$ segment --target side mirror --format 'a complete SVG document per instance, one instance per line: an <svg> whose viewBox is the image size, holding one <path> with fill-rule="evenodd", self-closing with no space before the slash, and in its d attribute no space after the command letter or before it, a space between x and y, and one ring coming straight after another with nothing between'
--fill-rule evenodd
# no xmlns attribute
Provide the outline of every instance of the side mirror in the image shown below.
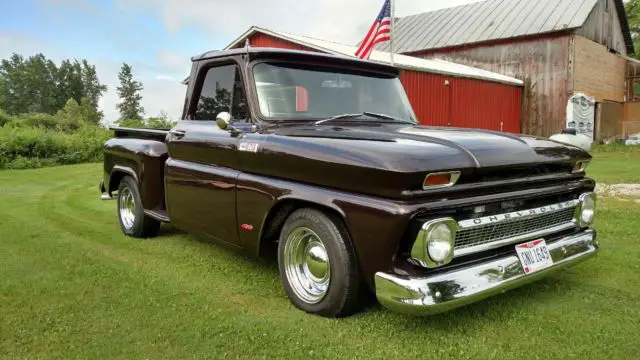
<svg viewBox="0 0 640 360"><path fill-rule="evenodd" d="M230 113L226 112L221 112L217 115L216 119L216 123L219 128L223 130L227 130L230 127L231 117Z"/></svg>

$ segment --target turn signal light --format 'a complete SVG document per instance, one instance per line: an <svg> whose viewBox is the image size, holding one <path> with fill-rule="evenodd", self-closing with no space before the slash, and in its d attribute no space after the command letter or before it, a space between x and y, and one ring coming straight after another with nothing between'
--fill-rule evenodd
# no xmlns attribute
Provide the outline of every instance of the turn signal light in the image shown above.
<svg viewBox="0 0 640 360"><path fill-rule="evenodd" d="M460 176L460 171L454 171L452 172L446 172L432 173L427 175L424 180L423 185L423 189L429 189L445 187L453 186L458 180Z"/></svg>
<svg viewBox="0 0 640 360"><path fill-rule="evenodd" d="M572 173L575 173L584 172L589 163L589 161L583 160L575 163L572 169Z"/></svg>

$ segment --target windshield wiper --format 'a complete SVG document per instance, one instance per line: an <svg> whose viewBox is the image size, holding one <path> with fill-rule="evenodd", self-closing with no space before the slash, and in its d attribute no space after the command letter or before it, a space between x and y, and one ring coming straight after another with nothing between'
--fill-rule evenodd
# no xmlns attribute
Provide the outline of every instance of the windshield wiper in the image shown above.
<svg viewBox="0 0 640 360"><path fill-rule="evenodd" d="M392 120L395 122L407 124L415 124L414 122L406 120L396 118L389 115L365 111L361 114L381 119Z"/></svg>
<svg viewBox="0 0 640 360"><path fill-rule="evenodd" d="M364 113L359 113L355 114L343 114L331 117L326 119L320 120L315 122L315 126L326 122L343 119L356 118L361 117L365 115Z"/></svg>
<svg viewBox="0 0 640 360"><path fill-rule="evenodd" d="M364 116L367 116L379 119L390 120L389 122L396 123L411 124L415 124L414 122L406 120L398 119L388 115L370 112L361 112L363 113L347 114L343 114L331 117L326 119L320 120L315 122L315 125L317 125L336 120L352 119L357 118Z"/></svg>

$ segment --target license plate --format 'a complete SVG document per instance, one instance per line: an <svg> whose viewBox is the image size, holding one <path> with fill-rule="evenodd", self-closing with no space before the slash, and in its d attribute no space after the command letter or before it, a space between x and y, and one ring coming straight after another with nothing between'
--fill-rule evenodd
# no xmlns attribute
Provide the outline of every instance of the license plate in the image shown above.
<svg viewBox="0 0 640 360"><path fill-rule="evenodd" d="M525 274L529 274L546 268L554 264L544 239L539 239L517 245L516 244L515 248Z"/></svg>

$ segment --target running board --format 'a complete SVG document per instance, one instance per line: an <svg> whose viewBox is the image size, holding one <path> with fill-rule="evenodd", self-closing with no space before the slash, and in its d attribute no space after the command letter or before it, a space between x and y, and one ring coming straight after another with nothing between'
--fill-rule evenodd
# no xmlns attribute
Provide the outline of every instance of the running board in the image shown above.
<svg viewBox="0 0 640 360"><path fill-rule="evenodd" d="M158 211L148 210L144 209L144 214L159 221L168 223L169 221L170 223L170 219L167 215L166 211Z"/></svg>

